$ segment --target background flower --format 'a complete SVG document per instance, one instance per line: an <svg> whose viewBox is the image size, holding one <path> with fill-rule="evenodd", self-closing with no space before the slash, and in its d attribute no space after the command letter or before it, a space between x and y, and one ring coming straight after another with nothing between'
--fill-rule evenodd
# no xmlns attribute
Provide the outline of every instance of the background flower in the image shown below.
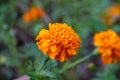
<svg viewBox="0 0 120 80"><path fill-rule="evenodd" d="M107 8L106 9L105 13L102 17L104 23L109 26L110 25L117 23L120 23L120 4L113 4L113 5Z"/></svg>
<svg viewBox="0 0 120 80"><path fill-rule="evenodd" d="M28 11L25 12L23 16L23 20L27 23L29 23L29 22L37 20L39 18L44 18L46 15L44 11L40 8L33 6L35 7L31 7Z"/></svg>
<svg viewBox="0 0 120 80"><path fill-rule="evenodd" d="M98 52L100 53L103 63L106 64L115 63L119 61L120 59L120 39L118 35L113 31L111 30L109 30L105 32L96 33L94 37L94 45L98 47L99 47Z"/></svg>

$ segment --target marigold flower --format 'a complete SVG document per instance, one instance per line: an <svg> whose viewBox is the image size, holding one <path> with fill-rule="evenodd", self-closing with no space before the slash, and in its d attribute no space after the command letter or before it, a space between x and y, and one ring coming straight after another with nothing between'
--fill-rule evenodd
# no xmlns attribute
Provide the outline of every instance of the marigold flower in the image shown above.
<svg viewBox="0 0 120 80"><path fill-rule="evenodd" d="M65 60L68 60L68 58L72 57L77 54L77 51L79 47L80 49L80 44L81 42L78 35L75 33L73 29L66 24L65 23L63 24L59 23L51 24L50 22L49 26L49 30L43 29L40 31L36 38L37 42L38 43L36 43L40 50L42 50L43 53L46 54L52 59L58 60L62 62Z"/></svg>
<svg viewBox="0 0 120 80"><path fill-rule="evenodd" d="M120 4L115 4L111 6L106 9L106 14L102 16L103 22L107 25L112 25L114 23L120 22Z"/></svg>
<svg viewBox="0 0 120 80"><path fill-rule="evenodd" d="M94 37L94 45L98 47L99 47L98 50L98 51L101 55L102 60L104 64L116 63L117 62L120 60L120 39L118 35L113 31L111 30L109 30L105 32L96 33Z"/></svg>
<svg viewBox="0 0 120 80"><path fill-rule="evenodd" d="M32 21L37 20L39 18L44 18L46 16L45 12L41 9L37 7L31 7L28 11L24 13L23 18L23 20L27 23L31 22Z"/></svg>

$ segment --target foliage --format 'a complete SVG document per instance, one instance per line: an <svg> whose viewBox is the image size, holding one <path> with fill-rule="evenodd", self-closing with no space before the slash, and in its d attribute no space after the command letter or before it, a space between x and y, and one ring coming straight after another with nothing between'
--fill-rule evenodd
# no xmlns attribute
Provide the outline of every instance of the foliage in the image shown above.
<svg viewBox="0 0 120 80"><path fill-rule="evenodd" d="M0 80L12 80L18 77L23 75L27 75L31 77L31 80L43 80L119 80L120 78L119 72L120 68L119 67L120 65L118 64L104 65L101 61L100 57L99 56L95 56L85 61L85 62L69 68L68 70L61 73L58 72L63 69L67 67L65 66L69 67L71 63L77 61L77 60L89 55L93 50L94 52L93 39L93 35L97 32L104 31L108 29L108 27L102 22L102 18L101 18L104 13L105 8L119 1L111 0L0 0ZM45 55L43 55L36 45L35 38L41 29L42 29L47 26L49 22L54 23L59 22L61 23L65 23L72 27L80 37L82 42L81 49L79 50L77 55L69 60L62 63L58 61L54 60L50 60L46 61L46 59L44 59ZM36 6L42 8L46 13L46 17L45 19L41 18L37 20L30 23L25 23L23 19L23 17L24 13L32 6ZM120 30L119 26L120 24L113 24L110 28L115 31L120 35ZM90 66L91 62L94 65Z"/></svg>

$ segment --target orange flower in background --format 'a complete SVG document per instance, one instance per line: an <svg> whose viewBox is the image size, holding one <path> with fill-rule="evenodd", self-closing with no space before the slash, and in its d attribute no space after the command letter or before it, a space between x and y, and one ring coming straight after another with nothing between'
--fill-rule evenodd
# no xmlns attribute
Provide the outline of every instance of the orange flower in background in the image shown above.
<svg viewBox="0 0 120 80"><path fill-rule="evenodd" d="M42 50L43 53L46 54L52 59L58 60L62 62L65 60L68 60L68 58L72 57L77 54L77 50L80 48L80 44L81 42L78 35L75 33L73 29L66 24L64 23L65 24L58 23L54 23L56 24L49 24L49 30L43 29L40 31L36 38L37 42L38 43L36 43L40 50Z"/></svg>
<svg viewBox="0 0 120 80"><path fill-rule="evenodd" d="M32 21L37 20L39 18L44 18L46 16L45 12L41 9L37 7L31 7L28 11L24 13L23 18L23 20L27 23L31 22Z"/></svg>
<svg viewBox="0 0 120 80"><path fill-rule="evenodd" d="M118 35L113 31L111 30L109 30L105 32L96 33L94 37L94 45L98 47L99 47L98 50L99 54L100 53L103 63L106 64L115 63L119 61L120 59L120 39Z"/></svg>
<svg viewBox="0 0 120 80"><path fill-rule="evenodd" d="M120 4L116 4L112 5L112 6L107 8L106 10L106 14L102 16L103 22L107 25L112 25L114 23L120 22Z"/></svg>

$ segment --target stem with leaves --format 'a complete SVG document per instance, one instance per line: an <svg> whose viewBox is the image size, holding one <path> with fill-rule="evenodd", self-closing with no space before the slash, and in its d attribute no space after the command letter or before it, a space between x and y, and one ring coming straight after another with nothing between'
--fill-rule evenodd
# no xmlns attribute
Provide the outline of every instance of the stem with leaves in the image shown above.
<svg viewBox="0 0 120 80"><path fill-rule="evenodd" d="M97 52L98 49L94 49L92 53L91 53L87 56L81 59L79 59L76 61L72 63L68 63L67 65L63 66L63 68L58 72L61 74L67 70L79 64L80 63L85 61L98 53Z"/></svg>

